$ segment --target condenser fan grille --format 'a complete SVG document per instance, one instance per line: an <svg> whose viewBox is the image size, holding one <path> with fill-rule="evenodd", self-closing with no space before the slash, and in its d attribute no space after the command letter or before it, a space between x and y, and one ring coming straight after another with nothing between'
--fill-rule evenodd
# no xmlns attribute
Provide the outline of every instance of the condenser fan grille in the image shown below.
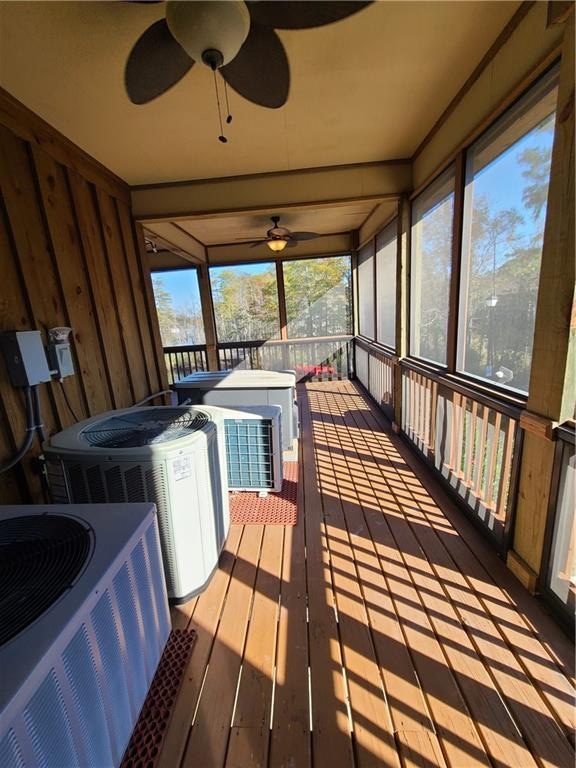
<svg viewBox="0 0 576 768"><path fill-rule="evenodd" d="M192 412L185 409L162 409L161 413L153 409L140 409L110 417L89 427L82 432L82 438L92 446L106 448L125 448L142 447L174 440L188 435L203 428L209 421L208 415L199 411Z"/></svg>
<svg viewBox="0 0 576 768"><path fill-rule="evenodd" d="M0 522L0 647L28 626L55 602L72 584L86 563L90 553L91 543L90 530L73 518L57 515L34 515L11 518Z"/></svg>

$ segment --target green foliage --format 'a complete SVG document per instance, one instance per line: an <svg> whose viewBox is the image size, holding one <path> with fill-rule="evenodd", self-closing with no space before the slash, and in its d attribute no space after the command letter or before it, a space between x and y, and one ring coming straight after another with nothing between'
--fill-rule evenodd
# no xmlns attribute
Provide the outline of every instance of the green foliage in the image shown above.
<svg viewBox="0 0 576 768"><path fill-rule="evenodd" d="M333 257L320 259L310 259L288 262L284 266L284 278L289 337L312 337L347 334L351 333L352 320L351 315L351 280L350 261L348 257Z"/></svg>
<svg viewBox="0 0 576 768"><path fill-rule="evenodd" d="M271 264L263 273L252 274L239 268L226 269L212 275L213 302L216 317L218 338L221 342L256 340L279 337L279 320L275 268Z"/></svg>

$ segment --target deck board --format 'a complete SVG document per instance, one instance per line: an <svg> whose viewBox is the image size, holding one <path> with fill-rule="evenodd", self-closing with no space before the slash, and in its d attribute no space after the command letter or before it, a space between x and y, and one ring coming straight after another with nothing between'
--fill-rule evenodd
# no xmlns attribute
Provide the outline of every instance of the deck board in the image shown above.
<svg viewBox="0 0 576 768"><path fill-rule="evenodd" d="M299 519L297 527L233 526L219 568L206 590L186 605L172 610L174 626L195 628L199 633L159 763L161 767L238 768L361 768L379 766L394 768L456 768L494 765L502 768L567 767L575 763L568 737L574 722L573 646L512 577L480 535L395 436L390 433L383 416L361 388L350 382L309 384L298 393L301 417Z"/></svg>

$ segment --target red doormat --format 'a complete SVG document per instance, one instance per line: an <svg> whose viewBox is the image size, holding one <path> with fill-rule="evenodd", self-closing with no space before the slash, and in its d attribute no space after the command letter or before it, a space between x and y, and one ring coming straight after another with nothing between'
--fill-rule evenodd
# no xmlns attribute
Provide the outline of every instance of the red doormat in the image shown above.
<svg viewBox="0 0 576 768"><path fill-rule="evenodd" d="M171 631L161 659L121 764L121 768L140 768L138 767L154 768L162 747L177 695L180 689L191 652L196 639L196 632L192 630L177 630Z"/></svg>
<svg viewBox="0 0 576 768"><path fill-rule="evenodd" d="M258 493L250 492L230 492L230 514L232 523L245 524L296 525L297 519L298 461L283 462L283 478L282 491L278 493L269 493L264 497L259 497Z"/></svg>

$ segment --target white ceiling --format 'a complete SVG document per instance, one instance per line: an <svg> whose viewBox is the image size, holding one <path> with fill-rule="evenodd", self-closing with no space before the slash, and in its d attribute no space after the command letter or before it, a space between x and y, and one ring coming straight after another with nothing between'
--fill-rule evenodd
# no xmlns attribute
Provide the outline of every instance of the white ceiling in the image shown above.
<svg viewBox="0 0 576 768"><path fill-rule="evenodd" d="M460 88L518 7L520 2L389 2L383 0L340 22L319 29L278 32L288 52L292 78L289 102L278 111L257 107L232 94L233 121L226 146L217 141L218 129L211 73L198 64L177 86L147 106L131 105L123 89L123 68L130 49L141 33L164 12L164 3L96 2L0 2L0 85L131 185L237 175L409 157ZM318 228L317 224L309 222L303 228Z"/></svg>

